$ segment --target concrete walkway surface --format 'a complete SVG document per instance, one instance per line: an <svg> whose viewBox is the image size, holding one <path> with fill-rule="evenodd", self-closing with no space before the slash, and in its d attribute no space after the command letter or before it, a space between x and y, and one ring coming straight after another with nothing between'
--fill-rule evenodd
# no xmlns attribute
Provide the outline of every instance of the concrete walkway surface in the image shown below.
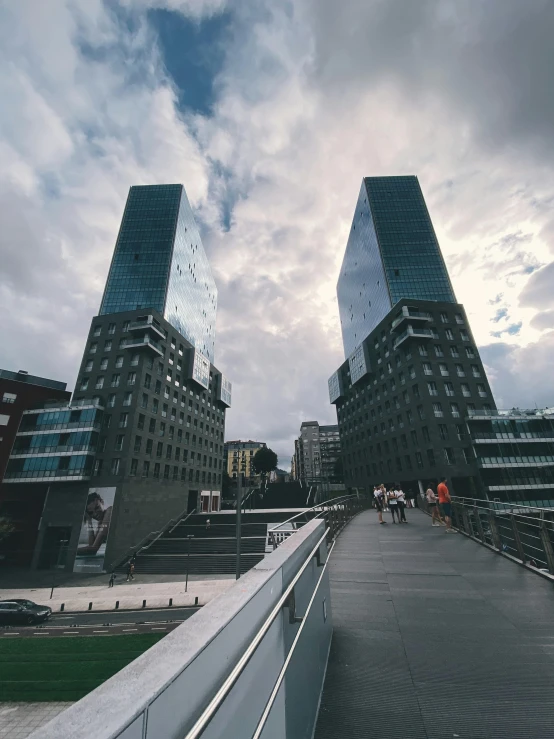
<svg viewBox="0 0 554 739"><path fill-rule="evenodd" d="M50 599L51 589L47 587L33 588L0 588L0 600L8 600L13 598L28 599L42 605L47 605L55 612L59 612L63 603L65 612L81 612L89 610L89 603L93 602L91 611L114 611L118 600L120 610L132 610L142 608L145 599L147 608L161 608L169 606L169 600L173 598L172 605L184 607L198 605L202 606L230 587L236 582L234 578L221 576L221 579L189 580L186 593L184 580L177 580L160 582L144 581L137 575L133 581L127 583L123 574L117 578L113 588L108 588L108 575L101 584L55 588Z"/></svg>
<svg viewBox="0 0 554 739"><path fill-rule="evenodd" d="M315 739L508 739L544 739L554 736L554 589L552 583L460 534L446 534L444 527L432 527L430 518L418 510L406 511L408 525L379 524L374 510L361 513L341 532L329 566L334 633Z"/></svg>

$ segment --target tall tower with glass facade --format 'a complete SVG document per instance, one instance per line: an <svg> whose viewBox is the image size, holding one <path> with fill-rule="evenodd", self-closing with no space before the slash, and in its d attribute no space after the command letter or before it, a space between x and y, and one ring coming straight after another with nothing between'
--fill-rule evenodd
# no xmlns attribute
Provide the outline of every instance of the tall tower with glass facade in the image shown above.
<svg viewBox="0 0 554 739"><path fill-rule="evenodd" d="M104 315L149 308L155 309L197 349L212 362L214 361L215 327L217 307L217 290L194 217L183 184L171 185L131 186L129 193L106 284L99 315Z"/></svg>
<svg viewBox="0 0 554 739"><path fill-rule="evenodd" d="M489 494L479 479L479 471L467 426L468 418L480 413L486 415L495 412L494 400L463 305L457 303L419 183L416 177L367 177L363 179L337 286L341 327L346 360L329 379L330 402L336 405L346 485L370 489L376 484L401 485L416 495L433 482L446 475L453 491L473 498Z"/></svg>
<svg viewBox="0 0 554 739"><path fill-rule="evenodd" d="M414 175L393 177L367 177L363 179L337 286L337 293L345 356L349 356L354 350L402 297L456 303L454 293L418 180Z"/></svg>
<svg viewBox="0 0 554 739"><path fill-rule="evenodd" d="M185 510L219 511L224 453L225 410L231 405L231 384L213 364L217 291L183 185L131 186L98 315L92 319L71 402L24 412L5 477L11 486L49 486L33 558L34 567L60 566L90 573L108 568L152 531L158 530ZM109 520L109 533L102 522L103 541L92 537L103 517Z"/></svg>

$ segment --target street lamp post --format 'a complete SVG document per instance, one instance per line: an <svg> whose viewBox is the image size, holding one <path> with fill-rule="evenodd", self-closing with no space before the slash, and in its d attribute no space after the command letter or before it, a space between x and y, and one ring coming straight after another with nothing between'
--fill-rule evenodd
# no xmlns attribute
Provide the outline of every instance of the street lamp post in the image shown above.
<svg viewBox="0 0 554 739"><path fill-rule="evenodd" d="M189 591L188 590L189 569L190 563L190 552L191 540L195 536L189 533L187 536L187 552L186 569L186 573L185 592Z"/></svg>
<svg viewBox="0 0 554 739"><path fill-rule="evenodd" d="M236 579L240 579L241 569L241 529L242 485L242 472L239 471L237 482L236 529Z"/></svg>

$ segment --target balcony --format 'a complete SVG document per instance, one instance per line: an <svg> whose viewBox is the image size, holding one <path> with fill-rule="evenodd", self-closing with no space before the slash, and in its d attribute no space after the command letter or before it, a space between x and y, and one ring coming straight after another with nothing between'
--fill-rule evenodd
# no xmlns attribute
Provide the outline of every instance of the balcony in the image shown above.
<svg viewBox="0 0 554 739"><path fill-rule="evenodd" d="M412 321L412 320L425 322L432 321L432 316L428 312L418 311L405 306L403 306L401 314L399 315L393 320L391 328L391 333L395 331L404 321Z"/></svg>
<svg viewBox="0 0 554 739"><path fill-rule="evenodd" d="M165 334L161 326L157 325L154 321L155 320L151 314L144 320L139 320L132 322L129 326L129 332L150 330L155 334L159 336L163 340L165 340Z"/></svg>
<svg viewBox="0 0 554 739"><path fill-rule="evenodd" d="M517 456L481 457L477 459L478 466L484 468L510 468L533 467L548 467L554 465L554 456L550 455L531 455L527 456Z"/></svg>
<svg viewBox="0 0 554 739"><path fill-rule="evenodd" d="M403 342L409 338L416 338L433 339L433 331L430 329L421 328L408 325L407 329L394 340L393 349L396 350Z"/></svg>
<svg viewBox="0 0 554 739"><path fill-rule="evenodd" d="M161 344L152 339L147 335L144 336L126 340L123 344L123 348L128 349L147 349L157 356L164 356L164 349Z"/></svg>

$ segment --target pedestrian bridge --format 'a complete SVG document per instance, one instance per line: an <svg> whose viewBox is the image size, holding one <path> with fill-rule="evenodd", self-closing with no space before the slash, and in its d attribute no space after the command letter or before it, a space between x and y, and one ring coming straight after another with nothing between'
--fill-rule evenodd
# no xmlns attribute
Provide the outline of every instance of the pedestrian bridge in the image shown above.
<svg viewBox="0 0 554 739"><path fill-rule="evenodd" d="M374 510L362 510L343 528L327 561L326 528L338 529L348 518L346 505L296 531L228 591L217 598L141 657L33 735L37 739L76 737L95 739L184 739L226 737L230 739L310 739L428 739L523 739L554 737L554 582L460 533L448 534L421 511L407 509L407 525L379 525Z"/></svg>

